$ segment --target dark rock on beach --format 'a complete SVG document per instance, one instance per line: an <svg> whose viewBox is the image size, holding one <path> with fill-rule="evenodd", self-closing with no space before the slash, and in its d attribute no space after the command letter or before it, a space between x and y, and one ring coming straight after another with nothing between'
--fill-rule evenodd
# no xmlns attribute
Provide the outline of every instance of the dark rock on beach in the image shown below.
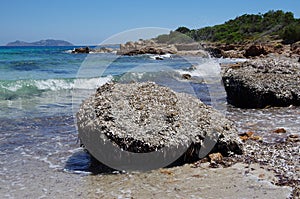
<svg viewBox="0 0 300 199"><path fill-rule="evenodd" d="M205 49L205 50L209 52L212 57L221 58L222 56L222 50L218 49L220 48L209 47Z"/></svg>
<svg viewBox="0 0 300 199"><path fill-rule="evenodd" d="M179 146L189 143L190 147L177 161L183 163L198 160L200 155L201 150L209 150L205 155L210 152L214 153L218 152L225 156L232 153L241 154L242 150L241 140L238 137L238 133L232 122L228 120L220 113L206 105L196 98L187 94L179 93L175 92L168 88L149 82L144 83L132 83L128 84L110 83L104 85L97 89L96 93L83 102L77 114L77 124L79 132L79 138L88 137L90 133L97 134L103 139L106 137L116 146L126 151L138 153L146 153L155 151L165 147L175 150ZM210 144L205 143L205 139L211 140ZM108 156L113 156L113 154L105 154Z"/></svg>
<svg viewBox="0 0 300 199"><path fill-rule="evenodd" d="M267 54L267 51L264 46L260 45L251 45L250 47L245 50L245 52L244 56L247 57L252 57L262 55L262 54L265 55Z"/></svg>
<svg viewBox="0 0 300 199"><path fill-rule="evenodd" d="M244 108L263 108L267 106L286 106L293 105L300 106L300 88L299 84L300 80L300 65L296 59L282 58L276 58L270 58L251 60L241 64L239 67L232 67L226 68L222 75L223 82L227 93L227 101L234 106Z"/></svg>

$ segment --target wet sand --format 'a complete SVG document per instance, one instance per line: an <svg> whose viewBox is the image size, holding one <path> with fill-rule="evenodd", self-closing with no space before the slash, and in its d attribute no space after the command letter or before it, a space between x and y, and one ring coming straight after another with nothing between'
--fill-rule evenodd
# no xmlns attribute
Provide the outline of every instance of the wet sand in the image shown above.
<svg viewBox="0 0 300 199"><path fill-rule="evenodd" d="M15 161L13 166L17 169L23 170L17 176L12 173L5 176L1 176L0 187L0 192L1 198L288 198L291 194L292 188L284 186L276 186L271 183L275 180L274 174L270 171L263 169L257 164L250 164L238 163L226 168L208 168L209 163L202 163L196 167L195 164L187 164L183 166L165 169L161 169L142 173L111 174L93 175L76 174L63 171L60 169L50 169L48 164L38 160L26 159L26 157L21 160L20 158ZM33 167L35 171L32 172Z"/></svg>

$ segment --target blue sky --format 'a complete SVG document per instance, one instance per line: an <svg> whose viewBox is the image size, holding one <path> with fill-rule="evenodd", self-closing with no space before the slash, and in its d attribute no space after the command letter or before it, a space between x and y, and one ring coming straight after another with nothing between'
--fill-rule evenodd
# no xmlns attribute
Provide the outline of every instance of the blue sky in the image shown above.
<svg viewBox="0 0 300 199"><path fill-rule="evenodd" d="M8 42L18 40L29 41L33 41L50 38L67 40L75 44L97 44L109 37L120 32L135 28L148 27L158 27L171 29L175 29L179 26L185 26L191 28L197 28L219 24L243 14L251 14L264 13L270 10L279 10L290 11L294 13L295 17L300 18L300 0L212 0L214 1L207 0L203 1L197 0L168 1L158 0L145 1L139 0L109 0L105 1L97 0L0 0L0 24L1 28L0 39L0 45L4 45Z"/></svg>

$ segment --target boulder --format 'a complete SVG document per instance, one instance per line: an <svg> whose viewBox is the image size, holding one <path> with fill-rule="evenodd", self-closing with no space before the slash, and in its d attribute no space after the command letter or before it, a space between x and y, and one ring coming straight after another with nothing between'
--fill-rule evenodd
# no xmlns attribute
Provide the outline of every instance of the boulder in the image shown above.
<svg viewBox="0 0 300 199"><path fill-rule="evenodd" d="M242 148L241 142L238 137L238 133L232 122L227 119L217 111L201 102L200 100L190 95L182 93L178 93L168 88L149 82L142 83L130 83L126 84L114 83L108 83L98 88L95 94L86 99L82 104L76 116L79 136L84 146L85 144L84 138L95 135L101 140L109 139L111 143L125 151L137 153L146 153L155 151L167 147L172 151L164 155L168 156L172 152L188 142L190 143L188 150L177 160L182 163L199 160L200 154L200 150L211 149L206 153L220 153L224 156L233 153L242 154ZM206 138L210 138L213 144L211 148L204 143ZM112 151L111 154L103 154L112 158L116 156ZM104 141L101 143L108 143Z"/></svg>
<svg viewBox="0 0 300 199"><path fill-rule="evenodd" d="M267 106L279 106L300 105L300 89L299 85L300 79L300 63L295 59L279 57L280 58L270 58L251 60L243 63L238 67L225 68L222 77L223 82L227 95L227 101L234 106L244 108L263 108Z"/></svg>
<svg viewBox="0 0 300 199"><path fill-rule="evenodd" d="M204 49L209 52L211 56L218 58L221 58L222 56L222 50L217 47L209 47Z"/></svg>
<svg viewBox="0 0 300 199"><path fill-rule="evenodd" d="M244 56L247 57L253 57L257 56L264 55L268 54L264 46L263 45L259 45L253 44L255 45L251 45L249 48L245 49L245 53Z"/></svg>

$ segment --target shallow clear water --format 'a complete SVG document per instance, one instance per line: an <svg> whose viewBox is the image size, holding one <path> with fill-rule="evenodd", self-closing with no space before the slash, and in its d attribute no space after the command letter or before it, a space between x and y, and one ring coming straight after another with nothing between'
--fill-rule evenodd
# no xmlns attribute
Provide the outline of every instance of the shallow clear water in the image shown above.
<svg viewBox="0 0 300 199"><path fill-rule="evenodd" d="M23 172L12 166L19 161L37 160L46 163L52 169L66 171L89 171L90 157L79 148L75 123L73 116L81 102L99 86L112 79L126 82L134 79L139 81L152 80L181 92L187 92L196 96L207 104L211 105L225 114L230 119L235 121L240 132L253 131L263 136L266 141L280 141L286 135L275 135L269 132L280 127L286 128L288 134L298 134L300 127L300 108L294 107L276 108L257 110L238 109L227 105L225 92L220 82L219 69L218 63L231 61L220 59L216 60L191 57L178 57L174 56L161 61L151 59L148 55L129 57L120 57L114 54L94 54L88 55L66 53L71 47L0 47L0 162L2 169L0 175L4 177ZM190 73L193 77L192 83L185 81L180 78L183 73ZM195 65L194 70L189 70L191 65Z"/></svg>

